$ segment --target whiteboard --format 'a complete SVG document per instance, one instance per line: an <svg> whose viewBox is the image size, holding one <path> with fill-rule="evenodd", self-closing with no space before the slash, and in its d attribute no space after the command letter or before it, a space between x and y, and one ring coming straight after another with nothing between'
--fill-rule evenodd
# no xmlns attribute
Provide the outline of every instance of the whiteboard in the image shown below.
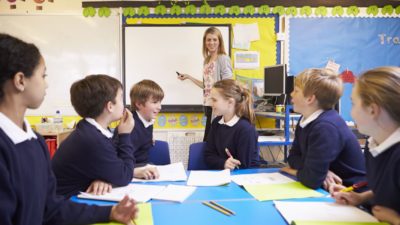
<svg viewBox="0 0 400 225"><path fill-rule="evenodd" d="M125 99L127 103L130 103L129 91L132 85L144 79L150 79L158 83L164 91L165 96L162 102L163 105L173 105L182 108L188 105L203 105L203 90L188 80L182 81L177 79L176 71L183 73L189 74L202 81L203 61L202 48L203 34L208 27L213 26L209 24L201 25L170 25L166 26L158 25L136 25L124 27L124 54ZM230 29L230 25L213 25L221 31L224 41L225 50L229 53Z"/></svg>
<svg viewBox="0 0 400 225"><path fill-rule="evenodd" d="M25 41L34 43L40 50L46 62L48 78L47 79L49 85L45 99L40 108L33 110L28 110L27 115L51 115L55 114L56 110L61 110L63 115L77 115L70 102L70 96L69 91L70 87L73 82L90 74L106 74L121 80L120 49L120 24L118 16L111 16L107 18L86 18L80 15L10 15L6 16L0 16L0 32L5 32L15 36Z"/></svg>

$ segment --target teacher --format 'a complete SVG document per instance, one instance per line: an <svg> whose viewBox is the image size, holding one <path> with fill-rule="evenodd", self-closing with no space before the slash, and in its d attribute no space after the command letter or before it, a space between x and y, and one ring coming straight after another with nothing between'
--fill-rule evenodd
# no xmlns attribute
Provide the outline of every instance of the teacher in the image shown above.
<svg viewBox="0 0 400 225"><path fill-rule="evenodd" d="M207 139L208 132L210 128L212 120L212 100L210 94L212 88L215 83L220 80L232 78L232 68L230 59L225 50L224 43L220 30L215 27L209 27L205 32L203 36L203 45L202 50L204 59L203 66L203 77L202 81L199 80L190 75L182 73L178 74L178 79L183 80L181 81L188 79L198 86L203 89L203 99L204 111L207 119L203 141L206 141Z"/></svg>

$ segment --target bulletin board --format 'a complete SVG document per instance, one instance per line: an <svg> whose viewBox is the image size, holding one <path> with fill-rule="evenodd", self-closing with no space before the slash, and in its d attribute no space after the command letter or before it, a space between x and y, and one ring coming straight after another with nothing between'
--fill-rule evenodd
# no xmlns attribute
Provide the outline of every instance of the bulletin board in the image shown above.
<svg viewBox="0 0 400 225"><path fill-rule="evenodd" d="M77 115L71 104L69 91L70 87L73 82L90 74L106 74L121 80L120 51L119 43L120 35L120 21L118 16L111 16L106 19L97 17L91 18L87 18L77 15L0 15L0 32L5 32L15 36L25 41L34 43L40 50L45 60L46 64L48 77L46 78L49 86L46 92L46 97L40 108L33 110L28 110L27 115L54 115L56 110L60 110L63 115Z"/></svg>
<svg viewBox="0 0 400 225"><path fill-rule="evenodd" d="M350 114L351 108L351 103L350 99L351 93L355 79L364 71L370 69L380 66L400 66L400 27L399 18L291 18L289 21L289 65L288 74L295 75L307 68L325 67L328 61L331 60L340 65L339 73L344 82L344 93L340 101L340 113L345 121L353 121Z"/></svg>

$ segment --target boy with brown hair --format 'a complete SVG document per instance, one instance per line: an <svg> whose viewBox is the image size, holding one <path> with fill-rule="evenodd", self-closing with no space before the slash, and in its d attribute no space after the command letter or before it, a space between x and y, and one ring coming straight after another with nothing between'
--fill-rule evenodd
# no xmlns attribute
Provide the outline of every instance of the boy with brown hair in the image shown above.
<svg viewBox="0 0 400 225"><path fill-rule="evenodd" d="M151 80L143 80L135 84L134 84L130 91L131 106L132 110L132 115L136 125L130 134L131 141L134 145L134 150L133 152L135 160L135 165L134 176L139 178L150 179L158 178L159 175L157 170L154 166L148 165L149 161L149 150L153 145L153 124L157 116L161 109L161 102L164 97L164 93L161 87L155 82ZM119 135L114 135L115 139L118 139ZM120 131L116 130L117 134Z"/></svg>
<svg viewBox="0 0 400 225"><path fill-rule="evenodd" d="M59 147L52 160L52 167L57 179L57 193L69 197L83 191L92 192L96 194L102 194L111 190L111 185L122 186L129 184L132 179L134 167L133 148L129 135L134 126L134 121L130 112L124 108L123 101L123 91L121 83L116 79L106 75L90 75L83 79L76 82L70 88L71 102L74 108L83 119L78 123L76 128L71 134ZM116 145L112 140L113 133L108 129L109 123L120 120L120 124L118 128L119 134L119 141Z"/></svg>
<svg viewBox="0 0 400 225"><path fill-rule="evenodd" d="M365 180L365 163L360 146L355 136L347 126L345 122L333 108L342 95L343 87L341 79L331 69L307 69L299 74L295 79L295 87L291 94L293 107L294 111L302 114L295 131L295 137L288 158L289 167L282 168L282 171L296 176L301 183L308 187L315 189L322 187L328 189L330 184L337 183L347 186Z"/></svg>

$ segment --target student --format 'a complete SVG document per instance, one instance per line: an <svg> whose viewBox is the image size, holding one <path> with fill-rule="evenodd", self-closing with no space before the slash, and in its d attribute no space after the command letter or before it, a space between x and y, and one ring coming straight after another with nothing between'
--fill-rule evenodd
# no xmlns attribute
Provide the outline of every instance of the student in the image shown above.
<svg viewBox="0 0 400 225"><path fill-rule="evenodd" d="M117 205L103 207L74 203L56 195L56 181L50 167L49 154L44 139L32 130L28 121L24 119L26 109L37 109L43 101L47 84L45 80L45 62L38 49L35 45L26 43L9 35L0 33L0 184L0 225L23 225L28 224L32 225L49 224L88 224L101 222L116 221L127 224L134 218L137 211L134 201L126 197Z"/></svg>
<svg viewBox="0 0 400 225"><path fill-rule="evenodd" d="M348 127L345 122L333 108L341 96L343 87L341 79L332 71L328 69L307 69L299 74L295 79L295 87L291 94L293 107L294 111L303 114L296 127L294 140L288 158L289 167L282 168L281 170L297 177L300 182L306 186L315 189L319 188L323 185L326 189L333 183L342 183L347 186L365 180L365 164L360 147L356 137Z"/></svg>
<svg viewBox="0 0 400 225"><path fill-rule="evenodd" d="M232 68L230 59L227 55L224 46L224 42L220 30L215 27L209 27L205 32L203 36L203 45L202 50L204 59L203 64L203 77L202 81L199 80L190 75L178 73L178 79L183 80L189 79L198 86L203 89L203 94L204 102L203 100L205 114L207 119L206 124L204 138L203 140L206 141L211 124L212 116L212 109L211 90L214 83L220 80L232 78Z"/></svg>
<svg viewBox="0 0 400 225"><path fill-rule="evenodd" d="M357 205L369 201L373 205L372 212L379 220L395 225L400 225L400 106L400 67L380 67L366 72L359 77L353 89L351 98L353 107L351 113L354 120L360 133L370 136L364 153L366 161L368 183L371 190L362 193L348 192L334 192L333 195L337 202L345 204Z"/></svg>
<svg viewBox="0 0 400 225"><path fill-rule="evenodd" d="M52 164L53 170L57 179L57 193L68 197L75 195L82 191L92 192L102 194L110 190L110 185L123 186L129 184L133 176L134 161L133 154L133 147L129 135L134 126L134 121L129 110L124 109L123 100L123 91L121 83L116 79L106 75L90 75L72 84L70 91L72 104L77 113L83 118L77 125L76 129L61 143L52 160ZM114 144L112 140L113 133L108 128L110 123L120 119L120 125L118 126L119 136L119 143Z"/></svg>
<svg viewBox="0 0 400 225"><path fill-rule="evenodd" d="M142 80L133 86L130 91L131 107L133 111L133 118L135 122L135 128L131 131L130 137L134 146L134 151L135 165L134 176L147 179L151 179L158 178L159 174L155 167L147 165L149 163L149 149L154 146L153 135L153 124L157 116L161 109L161 102L164 97L164 92L158 84L151 80ZM118 135L115 135L115 139L118 140ZM118 134L118 129L114 132Z"/></svg>
<svg viewBox="0 0 400 225"><path fill-rule="evenodd" d="M205 156L205 161L210 169L224 169L245 168L257 167L259 164L259 158L257 142L258 136L255 128L253 124L255 119L253 108L252 96L248 89L243 86L236 81L228 79L216 82L211 91L211 98L213 102L213 110L215 114L219 116L214 119L211 126L208 140L206 145Z"/></svg>

